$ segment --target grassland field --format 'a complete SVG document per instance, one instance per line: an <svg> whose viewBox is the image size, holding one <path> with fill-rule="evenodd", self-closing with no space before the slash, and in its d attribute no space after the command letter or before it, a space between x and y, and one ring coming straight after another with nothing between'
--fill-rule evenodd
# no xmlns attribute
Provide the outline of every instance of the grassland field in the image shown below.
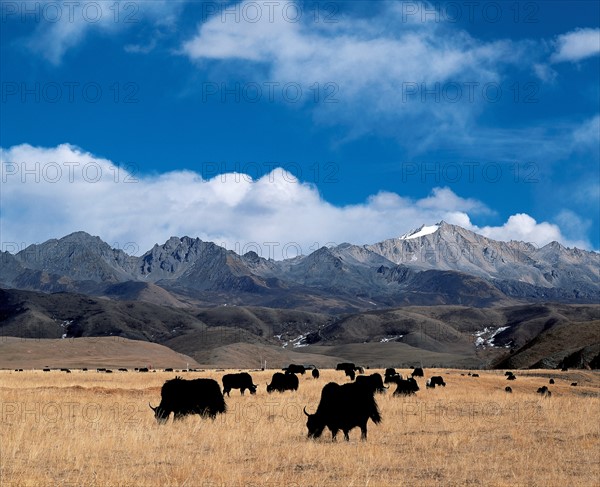
<svg viewBox="0 0 600 487"><path fill-rule="evenodd" d="M314 413L319 401L321 389L328 381L347 382L342 371L322 370L318 381L308 375L300 376L299 391L267 394L265 388L274 370L250 372L259 388L255 396L234 389L226 400L229 411L213 420L191 415L179 422L158 425L147 403L159 404L161 385L176 374L171 372L106 374L93 371L84 372L0 371L0 486L113 486L274 487L335 486L600 486L600 373L589 371L514 371L518 380L507 381L502 371L478 371L479 379L466 375L467 371L452 369L425 369L426 378L418 380L421 390L413 397L392 396L393 387L385 394L375 395L384 421L379 425L368 423L368 441L361 442L359 428L350 431L350 442L343 441L343 434L333 443L328 429L319 440L308 440L303 407ZM221 383L221 377L229 371L180 372L184 378L211 377ZM432 375L442 375L447 384L446 388L425 389L425 379ZM551 398L542 398L535 390L545 384L552 390ZM503 390L508 384L514 389L511 395ZM557 383L548 385L551 376Z"/></svg>

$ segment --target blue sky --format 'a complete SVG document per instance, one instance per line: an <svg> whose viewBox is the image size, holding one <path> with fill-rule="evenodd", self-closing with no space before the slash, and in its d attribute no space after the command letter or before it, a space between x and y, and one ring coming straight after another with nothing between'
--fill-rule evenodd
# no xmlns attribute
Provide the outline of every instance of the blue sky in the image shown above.
<svg viewBox="0 0 600 487"><path fill-rule="evenodd" d="M0 227L3 250L11 250L83 229L115 246L143 251L173 235L199 236L237 250L256 242L265 256L286 257L286 253L268 254L269 242L277 242L280 250L293 241L306 253L326 243L369 243L401 235L412 228L444 219L499 240L523 240L541 246L553 240L587 249L600 249L600 14L598 1L496 2L294 2L290 1L198 2L2 2L0 12L2 185Z"/></svg>

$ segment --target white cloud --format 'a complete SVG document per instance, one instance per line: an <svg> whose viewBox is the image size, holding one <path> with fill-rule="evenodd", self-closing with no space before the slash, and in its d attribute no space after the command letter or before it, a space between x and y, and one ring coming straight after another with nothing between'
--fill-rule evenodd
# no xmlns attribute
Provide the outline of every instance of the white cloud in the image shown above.
<svg viewBox="0 0 600 487"><path fill-rule="evenodd" d="M443 133L454 138L473 122L474 118L496 94L494 87L502 84L504 68L528 62L534 50L530 41L481 41L447 23L406 21L396 2L387 2L370 21L339 14L336 23L315 23L312 17L306 14L297 22L287 22L279 11L271 19L265 14L257 22L235 21L216 15L199 26L196 35L183 44L181 52L206 68L207 62L222 62L239 75L241 71L252 81L291 82L301 83L307 103L313 93L309 88L315 84L335 83L337 103L322 103L315 105L314 116L322 124L347 124L351 129L351 137L375 131L410 141L410 148L426 145ZM243 11L246 5L264 3L244 1L237 7ZM431 122L423 125L422 118L428 118Z"/></svg>
<svg viewBox="0 0 600 487"><path fill-rule="evenodd" d="M573 241L565 238L558 225L546 222L538 222L530 216L523 213L519 213L509 217L507 222L500 226L493 227L491 226L480 227L473 226L473 230L485 236L493 239L506 241L511 240L521 241L531 243L538 247L545 245L550 242L557 241L569 247L589 248L589 243L585 240L577 240Z"/></svg>
<svg viewBox="0 0 600 487"><path fill-rule="evenodd" d="M548 83L554 83L557 77L557 72L551 67L547 64L539 63L535 63L533 66L533 70L537 77L542 81Z"/></svg>
<svg viewBox="0 0 600 487"><path fill-rule="evenodd" d="M596 116L584 121L577 127L573 131L573 138L574 148L578 150L581 149L592 149L597 154L600 147L600 115L596 115Z"/></svg>
<svg viewBox="0 0 600 487"><path fill-rule="evenodd" d="M571 210L563 209L556 215L555 220L562 230L567 235L572 239L578 240L581 242L587 241L586 235L592 226L592 220L587 218L583 218Z"/></svg>
<svg viewBox="0 0 600 487"><path fill-rule="evenodd" d="M157 0L150 2L133 2L125 0L90 2L58 2L50 0L18 2L20 7L38 18L37 26L33 32L25 41L25 45L33 52L39 54L52 64L59 65L66 52L82 44L87 36L93 32L112 35L139 25L144 22L148 22L156 26L155 36L159 35L161 28L172 26L182 8L183 2L171 2L167 0ZM156 41L150 38L145 47L139 47L137 52L144 52ZM21 15L7 15L7 21L19 20ZM125 46L129 52L135 51L135 47Z"/></svg>
<svg viewBox="0 0 600 487"><path fill-rule="evenodd" d="M551 57L551 61L556 62L576 62L600 54L600 28L583 28L558 36L556 43L556 49Z"/></svg>
<svg viewBox="0 0 600 487"><path fill-rule="evenodd" d="M435 188L428 197L416 200L388 192L381 192L356 205L336 206L324 201L314 186L301 182L279 168L255 181L245 174L230 173L206 180L192 171L175 171L153 176L141 176L136 179L107 159L97 157L75 146L64 144L50 149L21 144L1 152L2 186L0 224L3 249L13 249L82 230L100 237L110 244L120 248L137 246L139 253L148 250L156 243L163 243L171 236L196 236L239 251L252 241L258 243L268 257L266 242L278 242L273 258L281 258L286 244L296 242L306 254L324 244L348 242L359 244L372 243L400 235L424 223L429 224L443 220L477 231L470 216L490 211L482 202L460 197L447 188ZM558 226L544 222L538 223L528 215L513 215L502 227L482 227L481 233L500 240L519 239L542 245L554 239L571 246Z"/></svg>

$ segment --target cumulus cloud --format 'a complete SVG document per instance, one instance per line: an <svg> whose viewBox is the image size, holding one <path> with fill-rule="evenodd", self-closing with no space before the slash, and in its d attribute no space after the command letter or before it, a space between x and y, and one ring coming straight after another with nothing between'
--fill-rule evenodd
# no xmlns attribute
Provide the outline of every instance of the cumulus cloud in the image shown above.
<svg viewBox="0 0 600 487"><path fill-rule="evenodd" d="M577 62L590 57L600 54L600 28L583 28L558 36L556 43L556 48L551 57L551 62Z"/></svg>
<svg viewBox="0 0 600 487"><path fill-rule="evenodd" d="M457 195L447 188L436 188L425 198L413 199L389 192L381 192L356 205L336 206L324 200L313 185L302 182L280 168L258 179L240 173L228 173L206 180L193 171L176 171L150 176L137 176L105 159L68 144L48 148L19 145L1 151L2 185L0 224L3 250L12 250L81 230L96 235L115 247L126 248L131 253L141 253L173 236L199 237L241 252L254 242L265 251L264 257L283 258L287 243L307 254L323 245L350 242L358 244L372 243L400 235L415 227L444 220L471 229L500 240L515 239L529 241L541 245L555 239L569 245L557 225L537 221L525 214L511 216L503 226L476 228L470 217L490 211L483 203Z"/></svg>
<svg viewBox="0 0 600 487"><path fill-rule="evenodd" d="M513 215L508 218L507 222L500 226L489 226L479 227L473 226L473 230L487 237L497 240L513 240L531 243L538 247L540 247L552 241L558 241L569 247L589 248L589 242L582 240L577 240L573 241L565 238L559 226L556 224L545 222L538 222L530 216L523 213Z"/></svg>

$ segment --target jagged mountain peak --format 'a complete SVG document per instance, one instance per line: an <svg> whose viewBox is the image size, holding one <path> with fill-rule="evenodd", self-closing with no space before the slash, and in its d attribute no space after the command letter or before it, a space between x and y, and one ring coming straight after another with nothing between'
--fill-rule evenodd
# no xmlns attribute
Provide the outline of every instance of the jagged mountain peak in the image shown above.
<svg viewBox="0 0 600 487"><path fill-rule="evenodd" d="M128 277L127 267L131 258L121 250L113 248L99 237L91 235L80 230L59 239L49 240L41 244L33 244L14 255L24 268L42 272L41 279L46 279L45 274L53 274L57 276L64 276L76 280L98 282L117 282Z"/></svg>
<svg viewBox="0 0 600 487"><path fill-rule="evenodd" d="M254 251L248 251L242 256L246 259L253 262L257 262L260 258L258 254Z"/></svg>
<svg viewBox="0 0 600 487"><path fill-rule="evenodd" d="M199 244L204 242L198 238L192 238L188 236L179 237L175 236L171 236L165 243L161 244L155 244L153 248L172 249L182 246L190 246Z"/></svg>
<svg viewBox="0 0 600 487"><path fill-rule="evenodd" d="M568 248L563 246L563 245L556 241L552 241L541 248L546 248L556 250L556 251L571 250Z"/></svg>
<svg viewBox="0 0 600 487"><path fill-rule="evenodd" d="M42 243L29 245L27 248L23 249L20 253L26 254L28 249L30 250L34 248L47 247L45 248L60 246L66 244L81 244L105 247L111 249L111 247L98 236L94 236L84 231L76 231L60 238L50 239Z"/></svg>
<svg viewBox="0 0 600 487"><path fill-rule="evenodd" d="M100 237L96 236L92 236L92 235L84 231L76 231L63 237L58 240L62 240L85 239L95 239L100 240Z"/></svg>

